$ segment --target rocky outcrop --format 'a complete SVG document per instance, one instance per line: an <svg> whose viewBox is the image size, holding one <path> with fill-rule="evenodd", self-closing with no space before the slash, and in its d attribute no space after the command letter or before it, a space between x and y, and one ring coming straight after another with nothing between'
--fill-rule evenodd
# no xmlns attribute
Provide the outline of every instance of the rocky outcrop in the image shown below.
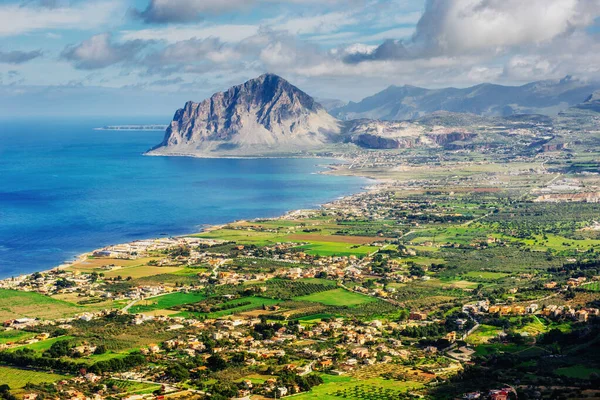
<svg viewBox="0 0 600 400"><path fill-rule="evenodd" d="M438 133L426 134L426 137L434 143L439 146L444 147L447 145L457 141L466 141L475 138L478 134L468 132L454 131L455 132L443 133Z"/></svg>
<svg viewBox="0 0 600 400"><path fill-rule="evenodd" d="M415 141L408 138L395 138L385 137L367 133L362 133L364 134L359 134L352 137L352 143L353 143L361 147L372 149L389 149L408 148L412 148L416 145Z"/></svg>
<svg viewBox="0 0 600 400"><path fill-rule="evenodd" d="M292 153L320 147L327 143L339 140L342 125L310 96L280 77L272 74L266 74L216 94L210 98L199 103L189 102L175 113L173 120L167 129L163 142L150 151L151 155L241 156Z"/></svg>
<svg viewBox="0 0 600 400"><path fill-rule="evenodd" d="M362 119L360 120L350 121L346 123L346 131L349 136L349 141L361 147L373 149L394 149L424 147L446 147L454 149L463 147L451 145L456 142L471 140L477 136L475 133L467 132L463 130L450 130L444 129L431 132L428 128L419 123L406 121L387 121Z"/></svg>

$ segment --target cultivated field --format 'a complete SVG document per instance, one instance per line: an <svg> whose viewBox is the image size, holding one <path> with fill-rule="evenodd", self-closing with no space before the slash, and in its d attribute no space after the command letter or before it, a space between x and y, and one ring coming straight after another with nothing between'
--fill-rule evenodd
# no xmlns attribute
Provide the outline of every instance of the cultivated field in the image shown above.
<svg viewBox="0 0 600 400"><path fill-rule="evenodd" d="M12 389L22 389L26 384L31 383L35 384L55 382L56 381L68 378L67 376L53 373L41 372L10 367L0 366L0 384L7 384Z"/></svg>
<svg viewBox="0 0 600 400"><path fill-rule="evenodd" d="M78 313L84 312L85 308L33 292L28 292L0 289L0 320L5 320L26 317L33 318L52 319L72 316Z"/></svg>
<svg viewBox="0 0 600 400"><path fill-rule="evenodd" d="M295 298L295 300L316 302L327 305L338 306L347 306L351 307L366 303L379 301L377 299L340 288L337 289L321 292Z"/></svg>

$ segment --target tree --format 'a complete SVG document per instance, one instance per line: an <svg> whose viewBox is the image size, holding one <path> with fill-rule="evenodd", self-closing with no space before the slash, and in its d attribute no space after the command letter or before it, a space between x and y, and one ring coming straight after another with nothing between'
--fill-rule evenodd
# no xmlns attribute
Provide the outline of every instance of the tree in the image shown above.
<svg viewBox="0 0 600 400"><path fill-rule="evenodd" d="M213 371L219 371L224 369L228 366L226 361L220 356L220 355L217 354L213 355L207 359L207 367Z"/></svg>
<svg viewBox="0 0 600 400"><path fill-rule="evenodd" d="M69 355L71 348L70 341L66 340L61 340L52 344L50 348L46 351L46 355L50 357L58 358Z"/></svg>
<svg viewBox="0 0 600 400"><path fill-rule="evenodd" d="M169 366L165 371L165 375L171 380L177 382L182 382L188 380L190 375L188 369L181 364L176 363Z"/></svg>
<svg viewBox="0 0 600 400"><path fill-rule="evenodd" d="M105 345L103 344L101 344L97 346L94 352L94 354L98 354L97 355L106 353L107 351L107 349Z"/></svg>
<svg viewBox="0 0 600 400"><path fill-rule="evenodd" d="M425 272L421 266L417 265L412 265L409 270L410 271L410 275L418 277L423 277L425 274Z"/></svg>

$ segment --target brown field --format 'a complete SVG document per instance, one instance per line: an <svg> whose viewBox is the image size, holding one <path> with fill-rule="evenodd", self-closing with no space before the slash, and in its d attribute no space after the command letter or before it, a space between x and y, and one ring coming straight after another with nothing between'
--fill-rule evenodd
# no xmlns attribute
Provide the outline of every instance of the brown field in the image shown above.
<svg viewBox="0 0 600 400"><path fill-rule="evenodd" d="M236 315L237 317L246 318L255 318L261 315L266 315L278 313L278 311L273 311L258 309L254 310L253 310L240 313Z"/></svg>
<svg viewBox="0 0 600 400"><path fill-rule="evenodd" d="M157 316L167 316L179 313L181 311L176 310L160 309L159 310L155 310L144 312L142 314L156 317Z"/></svg>
<svg viewBox="0 0 600 400"><path fill-rule="evenodd" d="M407 380L419 382L429 382L437 376L432 373L425 372L421 370L396 364L378 364L380 365L375 365L359 368L349 374L349 376L362 380L375 378L387 373L397 374L405 376Z"/></svg>
<svg viewBox="0 0 600 400"><path fill-rule="evenodd" d="M77 262L65 269L69 270L73 270L83 272L91 272L95 270L98 272L110 272L101 269L102 266L107 265L113 264L124 268L136 266L145 265L152 260L157 260L157 258L143 258L131 260L125 259L103 258L89 258L80 262Z"/></svg>
<svg viewBox="0 0 600 400"><path fill-rule="evenodd" d="M167 274L177 272L183 269L183 267L162 267L142 265L124 268L123 268L112 271L108 271L104 272L106 277L116 277L118 276L127 277L131 276L133 279L163 274Z"/></svg>
<svg viewBox="0 0 600 400"><path fill-rule="evenodd" d="M287 238L295 241L310 242L327 242L336 243L359 244L369 244L377 241L381 241L387 239L382 237L374 237L352 236L330 235L308 234L294 234L286 236Z"/></svg>

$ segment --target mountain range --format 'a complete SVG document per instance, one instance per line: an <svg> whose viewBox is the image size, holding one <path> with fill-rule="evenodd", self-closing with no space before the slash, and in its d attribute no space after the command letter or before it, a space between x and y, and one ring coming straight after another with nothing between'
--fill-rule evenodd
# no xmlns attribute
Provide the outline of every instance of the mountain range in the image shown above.
<svg viewBox="0 0 600 400"><path fill-rule="evenodd" d="M149 155L187 155L205 157L234 157L286 155L330 148L346 143L366 148L381 149L432 147L464 148L471 146L466 142L483 139L469 128L475 125L495 124L497 118L503 118L499 124L528 126L551 124L552 118L538 114L532 115L534 110L554 110L567 109L561 115L579 116L583 113L600 111L600 92L594 92L596 86L568 77L558 81L541 81L517 87L486 84L464 89L441 89L431 90L409 86L391 87L358 103L352 103L329 112L309 95L279 76L272 74L266 74L216 94L199 103L190 101L177 111L167 129L163 141L148 152Z"/></svg>
<svg viewBox="0 0 600 400"><path fill-rule="evenodd" d="M568 76L559 80L547 80L534 82L520 86L508 86L486 83L466 88L427 89L408 85L400 86L391 86L384 90L359 102L351 102L343 106L330 109L330 113L339 119L346 120L362 118L389 120L402 120L415 119L436 111L447 111L459 113L469 113L486 116L505 116L517 114L535 114L554 115L563 110L582 102L594 91L600 89L600 82L587 82Z"/></svg>

